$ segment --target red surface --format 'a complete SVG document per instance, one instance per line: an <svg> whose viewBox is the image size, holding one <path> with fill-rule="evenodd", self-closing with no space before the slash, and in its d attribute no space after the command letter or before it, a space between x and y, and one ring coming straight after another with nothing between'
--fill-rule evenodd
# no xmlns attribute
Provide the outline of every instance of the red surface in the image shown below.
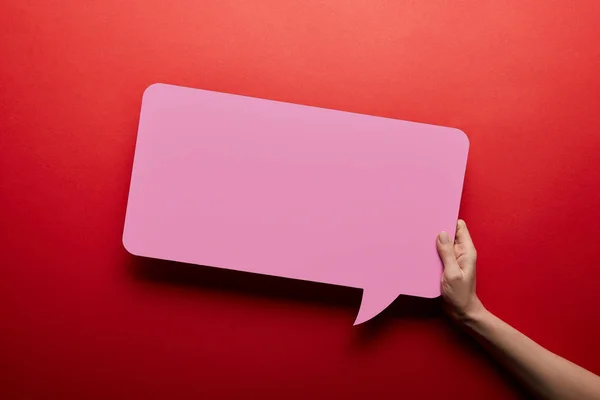
<svg viewBox="0 0 600 400"><path fill-rule="evenodd" d="M3 0L0 11L0 398L152 398L245 397L252 394L277 398L414 397L510 398L523 395L492 361L447 323L435 303L404 300L371 325L352 328L361 292L165 263L136 260L122 249L121 236L142 90L156 81L455 127L467 131L472 143L461 214L469 222L480 253L478 289L489 309L549 348L600 374L600 316L598 252L600 236L600 46L600 2L594 1L433 2L368 0L286 1L52 1Z"/></svg>

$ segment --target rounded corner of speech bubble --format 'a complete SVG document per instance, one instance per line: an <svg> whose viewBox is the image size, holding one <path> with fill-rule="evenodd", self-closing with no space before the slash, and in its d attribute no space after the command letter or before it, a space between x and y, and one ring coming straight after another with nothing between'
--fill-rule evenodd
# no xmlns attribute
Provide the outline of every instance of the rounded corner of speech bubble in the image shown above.
<svg viewBox="0 0 600 400"><path fill-rule="evenodd" d="M124 249L130 254L134 256L141 256L142 252L137 248L135 240L133 240L127 229L125 229L122 236L122 244Z"/></svg>
<svg viewBox="0 0 600 400"><path fill-rule="evenodd" d="M142 98L153 95L155 91L160 91L160 89L170 85L158 82L156 82L149 85L145 88L143 93Z"/></svg>

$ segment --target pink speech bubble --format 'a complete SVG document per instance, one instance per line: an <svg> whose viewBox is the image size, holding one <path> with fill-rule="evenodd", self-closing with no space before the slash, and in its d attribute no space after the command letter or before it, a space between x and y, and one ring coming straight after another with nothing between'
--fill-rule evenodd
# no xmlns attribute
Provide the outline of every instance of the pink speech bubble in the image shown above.
<svg viewBox="0 0 600 400"><path fill-rule="evenodd" d="M462 130L161 84L153 84L144 92L123 239L124 246L131 254L149 257L359 288L363 289L362 303L354 325L375 317L401 294L425 297L439 297L442 266L435 249L436 235L441 231L454 232L459 206L468 151L468 140Z"/></svg>

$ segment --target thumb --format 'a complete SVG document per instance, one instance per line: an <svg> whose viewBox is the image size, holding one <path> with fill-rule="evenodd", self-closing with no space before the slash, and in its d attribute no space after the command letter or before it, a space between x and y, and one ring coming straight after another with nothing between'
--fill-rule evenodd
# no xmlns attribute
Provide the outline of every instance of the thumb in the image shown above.
<svg viewBox="0 0 600 400"><path fill-rule="evenodd" d="M444 275L446 279L451 280L460 276L462 272L457 262L456 257L454 250L454 245L449 236L447 232L443 231L438 235L437 242L437 250L440 257L444 265Z"/></svg>

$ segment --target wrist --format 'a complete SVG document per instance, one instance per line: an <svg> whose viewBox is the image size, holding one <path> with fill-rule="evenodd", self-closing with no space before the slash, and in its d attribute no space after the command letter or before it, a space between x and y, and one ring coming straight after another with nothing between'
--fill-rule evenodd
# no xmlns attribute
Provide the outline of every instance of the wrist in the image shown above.
<svg viewBox="0 0 600 400"><path fill-rule="evenodd" d="M466 315L463 321L463 325L470 327L474 327L483 323L488 317L490 313L482 304L478 309L474 310Z"/></svg>
<svg viewBox="0 0 600 400"><path fill-rule="evenodd" d="M475 297L466 308L459 313L456 314L454 318L459 325L467 327L473 327L481 323L486 318L489 313L478 298Z"/></svg>

